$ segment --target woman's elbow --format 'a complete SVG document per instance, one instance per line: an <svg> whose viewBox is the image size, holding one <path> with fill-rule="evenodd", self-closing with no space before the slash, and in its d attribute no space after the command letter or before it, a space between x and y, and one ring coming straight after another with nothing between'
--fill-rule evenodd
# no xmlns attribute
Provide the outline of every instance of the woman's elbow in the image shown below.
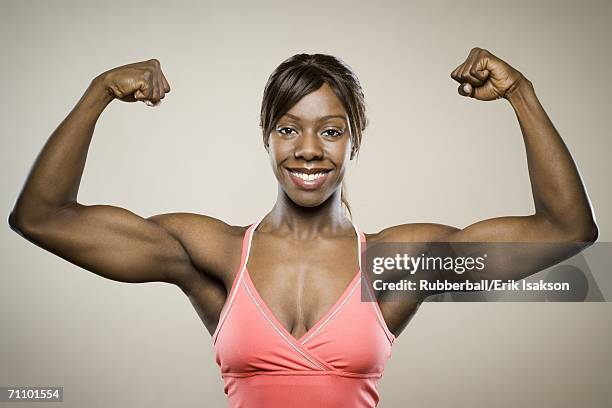
<svg viewBox="0 0 612 408"><path fill-rule="evenodd" d="M579 242L594 242L598 239L599 235L599 229L595 220L588 223L575 229L575 236L574 241Z"/></svg>

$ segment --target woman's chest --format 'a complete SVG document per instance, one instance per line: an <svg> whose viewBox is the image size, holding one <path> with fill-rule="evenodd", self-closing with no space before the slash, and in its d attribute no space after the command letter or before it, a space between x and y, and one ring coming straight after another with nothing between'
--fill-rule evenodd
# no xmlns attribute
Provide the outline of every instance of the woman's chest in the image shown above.
<svg viewBox="0 0 612 408"><path fill-rule="evenodd" d="M353 241L349 240L330 243L323 242L315 243L269 242L264 240L254 243L245 271L253 290L274 318L293 336L297 338L301 337L320 321L345 295L349 285L354 282L359 272L358 254Z"/></svg>

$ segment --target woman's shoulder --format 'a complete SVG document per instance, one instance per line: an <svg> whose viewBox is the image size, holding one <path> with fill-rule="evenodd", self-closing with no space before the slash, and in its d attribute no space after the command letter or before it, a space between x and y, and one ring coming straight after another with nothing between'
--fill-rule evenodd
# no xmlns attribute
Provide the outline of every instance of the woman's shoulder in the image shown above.
<svg viewBox="0 0 612 408"><path fill-rule="evenodd" d="M367 242L375 244L380 243L394 243L411 242L415 243L422 242L437 242L444 241L445 238L458 231L459 228L447 225L436 223L424 223L410 223L391 226L374 233L365 233Z"/></svg>
<svg viewBox="0 0 612 408"><path fill-rule="evenodd" d="M244 235L249 226L232 225L219 219L202 214L183 212L175 212L150 217L149 220L157 223L165 229L180 242L198 268L209 271L218 271L225 268L229 255L240 251Z"/></svg>
<svg viewBox="0 0 612 408"><path fill-rule="evenodd" d="M155 222L172 233L185 237L194 236L196 237L206 235L210 238L212 234L218 239L228 238L229 239L243 235L250 225L243 226L233 225L221 220L207 215L187 212L175 212L156 215L148 218L148 220Z"/></svg>

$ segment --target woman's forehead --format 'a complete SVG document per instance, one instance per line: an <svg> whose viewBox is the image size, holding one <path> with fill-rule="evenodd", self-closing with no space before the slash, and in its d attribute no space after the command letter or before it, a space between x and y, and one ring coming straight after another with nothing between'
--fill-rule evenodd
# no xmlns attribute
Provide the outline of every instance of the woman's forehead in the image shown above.
<svg viewBox="0 0 612 408"><path fill-rule="evenodd" d="M304 96L284 115L294 120L311 121L318 121L331 119L335 117L347 119L347 113L341 101L327 83L324 83L319 89Z"/></svg>

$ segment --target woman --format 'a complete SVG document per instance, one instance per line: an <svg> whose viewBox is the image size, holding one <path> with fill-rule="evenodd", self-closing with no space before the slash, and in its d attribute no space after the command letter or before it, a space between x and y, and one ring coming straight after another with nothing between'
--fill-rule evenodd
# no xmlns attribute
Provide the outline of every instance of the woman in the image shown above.
<svg viewBox="0 0 612 408"><path fill-rule="evenodd" d="M350 211L341 187L347 165L358 153L366 123L364 99L358 79L348 66L333 56L298 54L283 62L271 76L265 88L261 112L263 139L278 185L277 203L261 220L247 227L233 226L200 214L172 213L143 218L127 210L107 205L84 206L77 201L78 189L94 127L102 111L113 99L157 105L171 89L156 59L115 68L96 77L79 102L51 136L38 157L9 218L11 227L33 243L101 276L121 282L167 282L179 286L190 299L212 337L231 407L374 407L380 401L376 386L395 340L426 297L437 292L430 290L415 291L400 302L362 302L359 296L362 290L360 253L366 246L390 242L593 242L598 234L589 200L569 152L536 98L531 82L511 66L485 50L474 47L465 61L450 76L460 83L459 94L480 100L507 99L515 110L523 133L536 212L530 215L497 218L481 221L462 229L438 224L422 223L393 226L372 234L362 234L347 216L342 206ZM570 248L537 254L526 251L513 254L513 261L520 269L494 262L478 273L465 273L460 279L520 279L573 254ZM458 281L458 274L441 272L433 278Z"/></svg>

